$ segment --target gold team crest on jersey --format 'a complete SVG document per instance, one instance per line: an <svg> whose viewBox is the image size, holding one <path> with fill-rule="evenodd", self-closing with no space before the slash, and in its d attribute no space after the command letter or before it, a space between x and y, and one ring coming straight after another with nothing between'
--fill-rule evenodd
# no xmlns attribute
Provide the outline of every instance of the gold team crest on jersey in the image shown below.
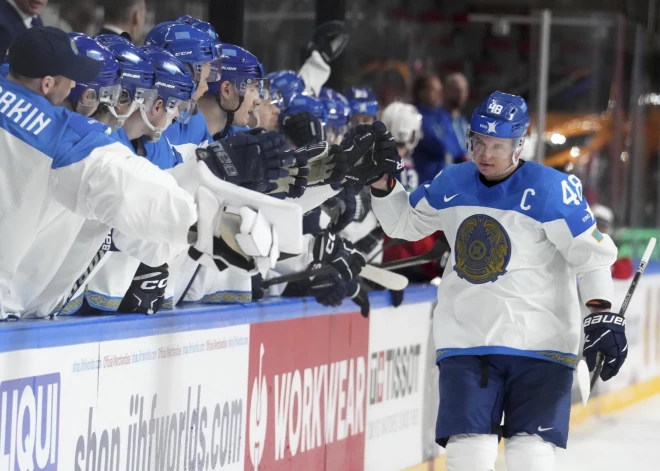
<svg viewBox="0 0 660 471"><path fill-rule="evenodd" d="M504 228L497 220L490 216L482 214L478 214L465 219L458 228L456 237L455 250L455 258L456 262L454 268L459 277L473 284L481 284L495 281L506 272L506 268L510 260L511 254L511 244L510 239Z"/></svg>

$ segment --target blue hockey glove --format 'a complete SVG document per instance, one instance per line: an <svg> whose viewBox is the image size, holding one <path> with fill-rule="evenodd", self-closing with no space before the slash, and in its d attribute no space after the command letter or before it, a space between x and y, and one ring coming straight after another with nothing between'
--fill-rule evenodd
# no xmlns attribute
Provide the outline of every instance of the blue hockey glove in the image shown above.
<svg viewBox="0 0 660 471"><path fill-rule="evenodd" d="M603 368L600 377L605 382L617 374L626 359L628 351L628 346L625 333L625 318L615 313L606 312L592 313L584 319L584 325L585 339L583 351L583 355L591 372L596 366L598 352L604 356Z"/></svg>
<svg viewBox="0 0 660 471"><path fill-rule="evenodd" d="M318 143L325 140L324 129L320 120L310 112L306 111L285 115L281 121L281 128L292 143L297 147L301 147Z"/></svg>
<svg viewBox="0 0 660 471"><path fill-rule="evenodd" d="M286 177L289 173L287 168L292 166L295 161L285 138L276 132L267 132L256 134L240 132L223 141L217 141L211 144L205 149L197 149L197 155L200 160L204 160L211 171L218 177L235 184L260 192L268 192L274 190L277 186L274 182L280 178Z"/></svg>
<svg viewBox="0 0 660 471"><path fill-rule="evenodd" d="M325 306L339 306L347 295L346 284L337 271L334 271L329 274L314 277L311 284L312 294L318 303ZM315 268L321 267L317 263L314 267Z"/></svg>
<svg viewBox="0 0 660 471"><path fill-rule="evenodd" d="M371 126L373 132L374 138L373 152L370 152L350 170L346 176L345 186L361 188L378 180L385 174L393 175L401 172L404 167L403 161L399 155L393 137L382 122L376 121Z"/></svg>
<svg viewBox="0 0 660 471"><path fill-rule="evenodd" d="M336 269L345 281L349 281L358 275L366 264L364 256L356 249L352 243L337 235L332 234L325 229L317 235L314 240L312 252L314 263L326 263Z"/></svg>

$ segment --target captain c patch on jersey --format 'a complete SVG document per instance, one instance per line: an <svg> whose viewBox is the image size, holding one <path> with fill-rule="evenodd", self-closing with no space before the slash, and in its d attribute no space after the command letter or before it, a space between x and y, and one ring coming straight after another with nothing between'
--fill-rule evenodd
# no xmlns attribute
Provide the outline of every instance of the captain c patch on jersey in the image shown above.
<svg viewBox="0 0 660 471"><path fill-rule="evenodd" d="M481 284L489 282L493 282L506 273L506 269L511 257L511 241L503 226L493 217L482 214L478 214L465 219L457 229L455 248L455 262L454 269L458 276L473 284Z"/></svg>

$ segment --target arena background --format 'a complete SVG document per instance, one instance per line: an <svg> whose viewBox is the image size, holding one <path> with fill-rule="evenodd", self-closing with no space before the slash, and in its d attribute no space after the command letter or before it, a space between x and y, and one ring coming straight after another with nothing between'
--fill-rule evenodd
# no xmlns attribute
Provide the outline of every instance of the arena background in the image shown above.
<svg viewBox="0 0 660 471"><path fill-rule="evenodd" d="M32 320L0 325L0 411L9 411L0 445L0 466L20 451L15 470L272 469L410 470L445 469L441 450L432 442L438 396L430 318L436 295L432 285L408 288L403 306L393 309L387 293L373 294L371 318L363 319L349 301L338 308L325 308L308 299L270 300L243 306L195 306L151 316L62 317L54 321ZM526 156L581 176L590 200L613 208L620 254L638 259L650 236L658 236L660 219L659 167L660 141L659 6L655 0L633 1L505 1L281 0L211 1L149 0L146 31L155 24L187 13L215 24L222 40L243 45L260 57L267 71L299 67L303 50L317 23L344 18L351 34L350 45L334 67L330 84L341 90L352 84L369 84L376 90L383 106L396 99L409 99L411 81L421 73L465 72L471 86L469 109L495 89L525 96L534 119ZM610 414L660 393L660 264L652 263L627 313L630 356L619 377L599 385L586 409L575 390L571 428L598 418L597 427L611 423ZM585 464L574 469L606 469L594 459L595 454L612 469L657 469L660 453L643 434L615 427L616 441L578 454ZM51 0L43 20L66 29L96 34L103 20L101 1ZM406 375L390 376L380 359L406 364ZM155 420L155 444L141 460L140 453L151 433L150 419ZM616 299L621 301L630 281L616 281ZM316 396L315 375L323 375L327 390ZM37 409L34 399L43 393L48 407ZM25 410L37 410L37 423L25 419ZM625 442L634 442L640 449L624 447ZM647 409L649 421L658 410Z"/></svg>

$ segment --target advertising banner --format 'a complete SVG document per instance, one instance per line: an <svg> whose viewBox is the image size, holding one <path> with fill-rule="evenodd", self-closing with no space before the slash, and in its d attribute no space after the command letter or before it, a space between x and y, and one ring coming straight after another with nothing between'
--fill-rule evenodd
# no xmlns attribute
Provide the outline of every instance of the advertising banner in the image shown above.
<svg viewBox="0 0 660 471"><path fill-rule="evenodd" d="M249 325L214 329L107 342L100 344L101 363L97 405L83 410L87 426L75 430L78 436L75 448L70 450L75 463L74 471L105 470L155 471L178 470L196 471L217 470L242 470L245 443L246 399L249 341Z"/></svg>
<svg viewBox="0 0 660 471"><path fill-rule="evenodd" d="M319 316L251 325L248 388L249 404L245 459L246 470L306 470L329 469L359 471L364 467L365 424L369 377L368 354L369 322L358 313Z"/></svg>
<svg viewBox="0 0 660 471"><path fill-rule="evenodd" d="M429 335L431 328L431 302L407 304L394 308L379 309L371 313L369 333L369 352L365 463L365 470L399 470L423 461L423 452L425 383L427 368L433 368L433 364L428 364Z"/></svg>
<svg viewBox="0 0 660 471"><path fill-rule="evenodd" d="M73 470L72 453L76 445L76 439L70 431L85 428L84 410L95 406L98 377L98 343L45 349L32 349L0 354L0 471L40 471Z"/></svg>

